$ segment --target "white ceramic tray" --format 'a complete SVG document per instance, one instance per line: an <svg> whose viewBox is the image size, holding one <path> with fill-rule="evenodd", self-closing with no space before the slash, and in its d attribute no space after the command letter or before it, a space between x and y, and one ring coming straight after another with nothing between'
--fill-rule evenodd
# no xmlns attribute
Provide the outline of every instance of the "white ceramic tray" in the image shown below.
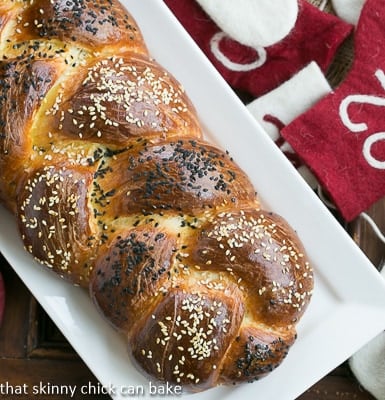
<svg viewBox="0 0 385 400"><path fill-rule="evenodd" d="M302 179L296 171L249 114L247 110L198 49L161 0L124 0L125 4L140 25L152 55L181 81L195 104L209 139L230 151L233 157L250 176L264 204L269 208L283 215L296 230L304 243L315 270L315 287L313 299L298 327L298 339L283 364L267 377L257 382L234 387L221 387L198 394L182 395L194 400L252 398L267 400L287 400L296 398L385 328L385 283L372 265ZM72 345L103 385L115 388L115 398L134 398L124 388L143 390L138 397L152 399L157 398L149 392L149 381L135 370L128 359L124 342L101 317L83 291L64 282L38 265L23 249L13 217L0 207L0 250Z"/></svg>

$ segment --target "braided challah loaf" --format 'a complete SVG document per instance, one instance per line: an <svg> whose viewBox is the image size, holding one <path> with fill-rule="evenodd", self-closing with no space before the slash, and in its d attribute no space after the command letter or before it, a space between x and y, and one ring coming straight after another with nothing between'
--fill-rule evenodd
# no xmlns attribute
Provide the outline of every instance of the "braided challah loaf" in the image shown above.
<svg viewBox="0 0 385 400"><path fill-rule="evenodd" d="M202 390L219 384L256 380L280 364L296 337L295 327L310 300L313 283L312 271L296 234L281 217L261 210L253 186L229 155L204 141L195 110L177 81L149 56L138 26L121 4L114 0L2 0L0 7L1 62L0 70L0 201L17 216L19 227L26 249L40 262L70 282L89 289L93 301L109 322L127 338L130 354L144 372L160 380L181 384L194 390Z"/></svg>

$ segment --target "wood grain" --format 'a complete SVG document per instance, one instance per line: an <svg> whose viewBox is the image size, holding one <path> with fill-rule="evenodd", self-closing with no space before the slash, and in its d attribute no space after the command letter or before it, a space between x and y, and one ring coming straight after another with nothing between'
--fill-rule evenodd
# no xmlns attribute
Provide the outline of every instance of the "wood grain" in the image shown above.
<svg viewBox="0 0 385 400"><path fill-rule="evenodd" d="M11 395L9 389L7 394L0 394L0 398L29 400L32 398L57 400L71 397L62 395L31 396L33 386L42 384L43 386L48 384L61 386L70 385L78 387L90 384L96 387L99 383L47 315L42 309L0 254L0 270L4 277L6 293L6 306L3 323L0 329L0 388L7 383L14 387L26 384L30 391L28 395ZM79 393L77 399L111 399L105 395L86 396Z"/></svg>

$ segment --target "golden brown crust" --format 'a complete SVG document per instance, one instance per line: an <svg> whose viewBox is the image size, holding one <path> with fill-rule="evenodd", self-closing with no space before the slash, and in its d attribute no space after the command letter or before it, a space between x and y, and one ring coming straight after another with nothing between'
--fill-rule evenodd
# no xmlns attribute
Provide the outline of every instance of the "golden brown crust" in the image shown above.
<svg viewBox="0 0 385 400"><path fill-rule="evenodd" d="M133 138L185 136L201 137L201 131L192 104L177 81L155 62L136 54L126 53L125 56L101 58L86 67L76 68L76 74L70 82L70 86L60 89L55 101L47 115L53 117L52 129L69 137L111 145L118 145L123 146Z"/></svg>
<svg viewBox="0 0 385 400"><path fill-rule="evenodd" d="M282 335L270 331L263 326L259 327L254 325L243 327L239 335L235 337L221 367L220 383L225 384L233 384L236 382L251 382L259 379L267 375L279 366L288 353L289 349L295 340L295 334L291 332L286 333Z"/></svg>
<svg viewBox="0 0 385 400"><path fill-rule="evenodd" d="M99 202L95 206L102 213L111 219L124 216L156 213L170 211L177 214L187 214L197 216L206 209L227 206L236 207L243 201L252 203L255 199L255 191L245 175L226 153L201 141L186 138L173 141L164 140L153 143L143 140L136 141L125 151L117 155L101 166L101 172L97 179L98 190L102 193L110 193L108 204Z"/></svg>
<svg viewBox="0 0 385 400"><path fill-rule="evenodd" d="M27 250L40 262L67 280L88 289L93 302L113 327L125 335L133 360L143 372L161 381L168 381L199 391L220 384L230 384L258 379L277 367L285 357L296 336L295 327L310 301L313 285L312 271L297 235L281 217L262 210L250 180L228 154L205 141L195 109L178 81L149 56L136 22L117 0L3 0L0 5L0 201L17 215L20 232Z"/></svg>
<svg viewBox="0 0 385 400"><path fill-rule="evenodd" d="M19 192L18 200L19 204L18 213L20 231L27 250L34 255L36 259L63 277L71 281L87 287L92 262L98 242L94 236L94 230L90 223L90 211L88 207L88 188L92 179L92 170L85 168L70 169L66 164L57 166L45 167L31 174Z"/></svg>
<svg viewBox="0 0 385 400"><path fill-rule="evenodd" d="M103 314L108 316L109 322L117 329L126 332L140 319L145 310L151 308L153 303L157 301L158 297L163 295L160 289L163 285L167 285L167 281L170 277L170 271L172 267L176 249L176 239L174 235L148 226L136 228L117 232L115 237L106 245L96 263L92 281L91 293Z"/></svg>
<svg viewBox="0 0 385 400"><path fill-rule="evenodd" d="M60 71L55 61L36 61L25 58L0 61L0 170L4 173L0 175L1 186L0 195L8 208L14 209L15 193L21 178L25 162L32 150L32 144L30 136L26 134L31 125L34 115L58 76Z"/></svg>
<svg viewBox="0 0 385 400"><path fill-rule="evenodd" d="M244 206L244 210L200 212L197 223L198 229L181 225L182 216L174 224L168 225L154 217L124 233L118 232L119 240L113 242L98 260L91 281L91 295L98 306L113 324L127 335L133 358L144 371L160 380L184 385L194 391L202 390L215 385L257 380L273 370L282 362L296 337L295 326L310 301L313 282L312 272L296 234L280 216ZM207 349L203 358L193 353L195 332L199 332L201 347Z"/></svg>
<svg viewBox="0 0 385 400"><path fill-rule="evenodd" d="M21 43L26 41L45 40L59 40L63 42L73 43L94 51L108 50L113 55L115 50L130 49L137 53L147 54L147 50L140 31L135 21L123 6L118 1L98 0L83 0L79 1L69 0L37 0L9 1L9 8L13 8L13 19L16 23L11 28L8 39L13 43Z"/></svg>
<svg viewBox="0 0 385 400"><path fill-rule="evenodd" d="M163 298L151 312L145 315L145 320L140 322L128 340L134 357L144 371L162 381L170 381L188 387L192 387L194 391L207 389L218 384L218 377L221 371L220 366L230 344L239 328L243 315L243 305L239 298L236 286L231 295L224 297L222 293L214 290L203 292L194 292L190 287L186 290L176 289L169 292L167 296Z"/></svg>
<svg viewBox="0 0 385 400"><path fill-rule="evenodd" d="M234 276L248 293L247 299L251 305L250 311L255 319L271 326L289 326L296 323L302 315L311 296L313 284L313 278L312 271L304 253L303 247L296 234L281 217L262 210L246 208L242 210L222 212L202 227L195 242L190 246L193 250L188 261L202 269L229 273Z"/></svg>

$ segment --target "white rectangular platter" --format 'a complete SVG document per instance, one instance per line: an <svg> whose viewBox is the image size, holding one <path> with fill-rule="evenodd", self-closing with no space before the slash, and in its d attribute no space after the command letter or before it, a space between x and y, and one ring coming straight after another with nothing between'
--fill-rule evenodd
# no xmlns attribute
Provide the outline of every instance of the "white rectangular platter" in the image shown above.
<svg viewBox="0 0 385 400"><path fill-rule="evenodd" d="M141 28L150 51L155 59L168 69L182 83L196 107L209 139L230 152L233 157L248 174L266 207L284 216L297 231L305 246L315 271L315 287L313 299L298 327L298 339L283 364L267 377L257 382L234 387L220 387L202 393L182 395L195 400L251 398L267 400L291 400L296 398L385 328L385 284L379 274L266 134L254 120L243 105L182 28L161 0L122 0ZM23 249L13 217L0 207L0 250L30 290L102 384L113 388L116 394L112 398L128 398L127 387L142 389L138 397L152 399L157 398L149 390L149 381L135 370L128 358L123 338L112 330L97 312L84 291L66 283L40 267Z"/></svg>

